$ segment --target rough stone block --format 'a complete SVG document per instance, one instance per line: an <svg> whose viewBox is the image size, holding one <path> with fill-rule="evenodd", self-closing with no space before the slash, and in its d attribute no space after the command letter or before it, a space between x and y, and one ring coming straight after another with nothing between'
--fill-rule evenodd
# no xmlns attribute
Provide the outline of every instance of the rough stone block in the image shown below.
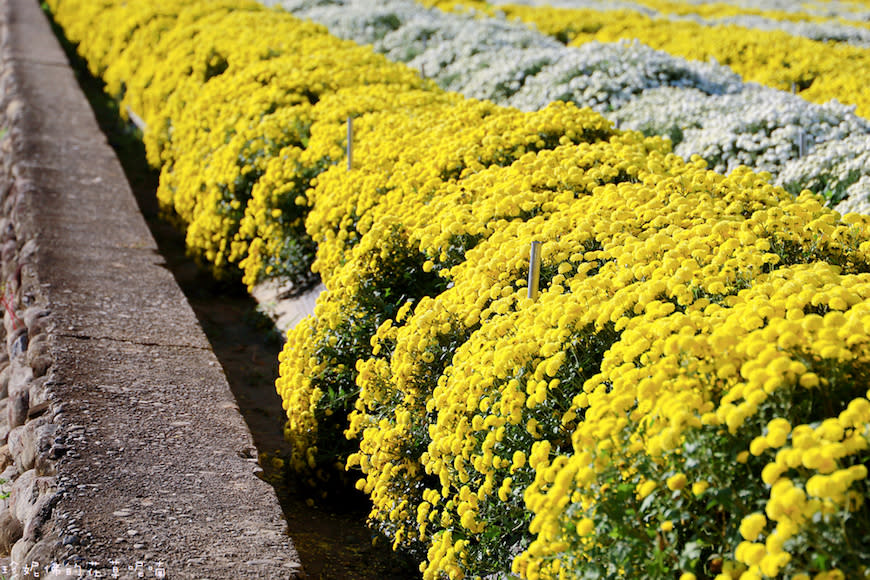
<svg viewBox="0 0 870 580"><path fill-rule="evenodd" d="M33 541L22 537L13 546L10 554L12 562L19 564L23 564L27 561L26 557L36 544Z"/></svg>
<svg viewBox="0 0 870 580"><path fill-rule="evenodd" d="M61 433L60 426L50 421L50 417L46 415L33 420L29 423L35 425L34 432L37 451L41 453L46 452L53 446L56 439Z"/></svg>
<svg viewBox="0 0 870 580"><path fill-rule="evenodd" d="M29 420L45 413L49 410L47 395L47 390L48 378L45 376L33 379L29 384L29 407L27 416Z"/></svg>
<svg viewBox="0 0 870 580"><path fill-rule="evenodd" d="M39 490L37 484L38 476L34 470L30 470L22 473L12 484L9 499L11 512L20 522L26 522L32 517L34 506L39 498Z"/></svg>
<svg viewBox="0 0 870 580"><path fill-rule="evenodd" d="M57 475L57 470L56 459L63 455L59 448L52 447L50 453L38 454L34 463L34 469L39 476L52 477ZM64 454L67 450L63 450Z"/></svg>
<svg viewBox="0 0 870 580"><path fill-rule="evenodd" d="M10 430L8 423L8 416L7 411L8 403L9 399L8 398L0 400L0 444L6 441L8 434Z"/></svg>
<svg viewBox="0 0 870 580"><path fill-rule="evenodd" d="M0 447L0 470L5 470L9 465L13 464L13 460L12 455L7 444Z"/></svg>
<svg viewBox="0 0 870 580"><path fill-rule="evenodd" d="M5 468L0 474L0 490L9 491L11 485L5 485L17 478L21 473L13 463ZM8 504L8 500L4 500L4 501Z"/></svg>
<svg viewBox="0 0 870 580"><path fill-rule="evenodd" d="M11 430L7 437L7 446L17 468L22 472L31 469L37 453L32 441L32 431L28 429L23 425Z"/></svg>
<svg viewBox="0 0 870 580"><path fill-rule="evenodd" d="M23 315L22 314L23 321L31 336L35 336L43 333L44 332L49 321L50 310L37 306L33 306L26 309Z"/></svg>
<svg viewBox="0 0 870 580"><path fill-rule="evenodd" d="M6 412L7 420L7 427L12 430L25 424L29 407L29 390L16 391L9 396Z"/></svg>
<svg viewBox="0 0 870 580"><path fill-rule="evenodd" d="M0 372L0 398L4 398L8 396L8 389L9 381L11 376L12 368L8 363Z"/></svg>
<svg viewBox="0 0 870 580"><path fill-rule="evenodd" d="M43 377L47 374L53 363L52 358L48 355L43 355L34 358L30 363L34 377Z"/></svg>
<svg viewBox="0 0 870 580"><path fill-rule="evenodd" d="M6 107L5 115L9 121L15 120L18 121L23 116L25 108L24 103L20 99L14 98L9 101Z"/></svg>
<svg viewBox="0 0 870 580"><path fill-rule="evenodd" d="M49 535L35 544L27 554L24 561L27 562L43 562L47 563L54 562L64 546L54 535ZM46 574L43 570L40 577L45 579L56 578L68 578L68 577L63 567L56 571Z"/></svg>
<svg viewBox="0 0 870 580"><path fill-rule="evenodd" d="M10 263L14 261L17 250L17 243L15 239L6 239L0 249L0 259L5 263Z"/></svg>
<svg viewBox="0 0 870 580"><path fill-rule="evenodd" d="M28 365L32 366L32 361L36 358L49 355L48 337L44 334L34 336L31 334L26 354L26 360Z"/></svg>
<svg viewBox="0 0 870 580"><path fill-rule="evenodd" d="M22 537L36 541L40 538L43 527L50 521L52 510L54 506L60 498L55 492L48 491L40 495L34 505L30 519L23 523L23 532ZM43 480L49 479L53 480L53 478L39 478Z"/></svg>
<svg viewBox="0 0 870 580"><path fill-rule="evenodd" d="M32 263L38 251L38 245L34 239L31 239L25 242L18 253L18 263L22 265Z"/></svg>
<svg viewBox="0 0 870 580"><path fill-rule="evenodd" d="M10 553L14 544L23 537L23 524L13 515L8 508L0 513L0 555L8 556Z"/></svg>
<svg viewBox="0 0 870 580"><path fill-rule="evenodd" d="M25 391L29 391L29 383L33 377L33 371L30 366L21 361L16 360L9 366L11 367L8 385L8 396L12 396L19 392Z"/></svg>
<svg viewBox="0 0 870 580"><path fill-rule="evenodd" d="M7 348L10 358L14 359L25 354L28 347L28 336L27 329L19 323L18 327L7 336Z"/></svg>
<svg viewBox="0 0 870 580"><path fill-rule="evenodd" d="M19 198L19 192L20 188L13 183L3 201L4 215L10 215L14 210ZM11 220L0 231L0 242L15 241L15 225Z"/></svg>
<svg viewBox="0 0 870 580"><path fill-rule="evenodd" d="M18 469L23 472L33 468L37 456L48 454L58 433L58 426L49 422L47 417L43 416L11 430L7 439L7 446Z"/></svg>

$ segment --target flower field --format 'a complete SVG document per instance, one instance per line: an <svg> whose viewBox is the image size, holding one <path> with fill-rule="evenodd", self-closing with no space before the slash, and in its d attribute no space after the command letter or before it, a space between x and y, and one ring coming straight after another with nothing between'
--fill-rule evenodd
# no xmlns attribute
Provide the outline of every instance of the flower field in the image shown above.
<svg viewBox="0 0 870 580"><path fill-rule="evenodd" d="M867 69L870 54L860 46L853 46L846 43L829 43L791 34L782 30L755 30L749 35L744 27L728 24L713 24L653 17L636 10L603 11L591 9L561 8L505 4L498 7L509 17L516 17L532 23L544 33L555 36L570 44L582 44L590 40L611 41L623 38L637 39L650 46L694 60L714 59L732 68L745 79L786 90L794 82L807 99L824 102L834 97L844 103L857 104L859 114L868 115L870 91L861 80ZM430 4L450 6L458 4L455 0L432 0ZM476 0L471 0L468 5L478 7L487 6ZM858 25L860 33L867 29Z"/></svg>
<svg viewBox="0 0 870 580"><path fill-rule="evenodd" d="M798 96L754 83L746 83L729 68L709 62L686 60L638 43L589 41L570 47L519 23L496 19L484 19L426 9L410 0L388 0L374 8L366 1L322 2L307 0L284 0L279 4L296 14L328 26L332 34L369 45L392 60L408 63L448 90L526 110L537 110L558 99L593 109L625 128L670 138L675 152L687 159L696 154L702 156L715 171L728 172L740 165L774 174L774 182L797 194L806 188L826 196L832 205L843 202L840 211L869 213L870 177L868 121L854 113L854 107L830 102L816 105ZM511 16L514 9L536 24L553 11L502 6ZM799 156L801 133L808 144L805 156ZM571 22L561 10L558 22ZM619 22L613 12L609 12L609 22ZM850 139L847 148L838 144L844 139Z"/></svg>
<svg viewBox="0 0 870 580"><path fill-rule="evenodd" d="M149 161L161 171L158 199L187 229L188 246L221 275L240 276L249 286L275 278L303 286L319 275L326 287L313 315L288 332L277 386L287 412L293 468L316 481L347 478L372 498L371 524L420 561L423 578L856 578L870 575L867 467L870 432L870 216L831 210L832 203L866 203L870 149L864 87L848 89L835 75L863 62L860 44L833 47L792 35L796 59L805 40L818 52L816 76L795 95L752 83L742 68L688 60L637 43L594 40L566 48L567 28L545 35L504 19L438 12L408 2L326 5L304 1L286 8L328 24L328 28L246 0L99 1L47 0L53 16L123 109L141 116ZM527 296L530 242L543 242L539 296ZM625 29L649 45L637 10L626 10ZM788 82L759 69L762 57L741 64L769 85ZM800 23L772 9L748 15ZM347 162L348 117L353 117L352 163ZM672 2L656 9L685 17ZM810 152L797 155L802 130Z"/></svg>

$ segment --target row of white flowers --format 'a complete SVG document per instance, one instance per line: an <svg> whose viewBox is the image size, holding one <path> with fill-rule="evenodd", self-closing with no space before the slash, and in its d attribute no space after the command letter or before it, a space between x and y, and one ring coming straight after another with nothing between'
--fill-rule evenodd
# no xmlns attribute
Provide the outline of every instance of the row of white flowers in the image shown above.
<svg viewBox="0 0 870 580"><path fill-rule="evenodd" d="M675 144L675 152L684 156L700 154L719 172L729 172L740 164L777 175L780 181L790 175L807 174L806 168L817 167L822 144L839 141L848 137L866 138L870 132L870 122L853 114L852 108L832 102L822 105L814 105L787 93L748 83L743 91L734 94L706 95L694 89L665 88L647 91L615 113L614 117L626 126L641 130L646 133L670 136ZM802 133L810 155L798 157Z"/></svg>
<svg viewBox="0 0 870 580"><path fill-rule="evenodd" d="M282 6L298 16L325 24L334 35L370 45L392 59L408 63L446 89L526 110L536 110L555 100L570 101L597 110L624 128L671 137L677 153L687 158L697 153L719 172L727 172L742 164L772 174L776 183L795 191L807 187L831 197L836 203L847 196L849 208L869 207L870 164L864 162L870 143L870 122L854 114L854 108L832 102L822 105L810 103L795 95L746 82L724 65L684 60L636 42L588 43L576 48L566 46L521 24L497 18L482 18L425 8L410 0L385 0L376 7L362 0L281 0ZM802 138L806 146L806 155L798 155Z"/></svg>

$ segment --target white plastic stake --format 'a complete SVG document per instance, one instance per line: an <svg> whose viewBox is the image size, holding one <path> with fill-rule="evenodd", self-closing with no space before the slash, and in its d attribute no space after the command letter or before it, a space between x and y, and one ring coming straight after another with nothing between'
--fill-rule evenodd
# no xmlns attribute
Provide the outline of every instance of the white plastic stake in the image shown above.
<svg viewBox="0 0 870 580"><path fill-rule="evenodd" d="M533 241L531 244L530 259L530 265L528 279L528 298L535 300L537 299L539 287L541 260L541 248L542 242L538 241Z"/></svg>
<svg viewBox="0 0 870 580"><path fill-rule="evenodd" d="M347 166L347 171L351 171L353 163L353 118L350 116L348 116L347 121L347 144L346 148Z"/></svg>
<svg viewBox="0 0 870 580"><path fill-rule="evenodd" d="M799 157L802 158L806 156L807 152L808 143L807 142L807 135L804 130L800 129L799 132L798 142L799 150Z"/></svg>
<svg viewBox="0 0 870 580"><path fill-rule="evenodd" d="M139 116L128 106L126 110L130 120L140 131L145 132L147 128L145 121Z"/></svg>

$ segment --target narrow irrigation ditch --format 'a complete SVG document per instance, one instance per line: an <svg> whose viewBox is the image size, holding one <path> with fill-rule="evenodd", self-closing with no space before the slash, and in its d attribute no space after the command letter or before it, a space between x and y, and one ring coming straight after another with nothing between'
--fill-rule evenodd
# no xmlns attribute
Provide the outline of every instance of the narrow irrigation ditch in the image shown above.
<svg viewBox="0 0 870 580"><path fill-rule="evenodd" d="M120 118L116 103L104 93L102 82L92 76L48 13L53 29L65 50L80 86L89 101L101 128L115 151L168 268L173 274L196 314L222 366L258 449L263 478L275 487L289 530L308 577L314 579L397 579L412 579L420 576L415 565L392 551L386 541L364 525L369 506L368 499L352 489L320 497L316 490L293 477L284 466L289 447L283 437L284 412L274 386L282 340L271 321L257 310L257 305L239 281L220 281L187 254L183 233L160 214L156 197L158 174L147 165L143 144L135 127Z"/></svg>

